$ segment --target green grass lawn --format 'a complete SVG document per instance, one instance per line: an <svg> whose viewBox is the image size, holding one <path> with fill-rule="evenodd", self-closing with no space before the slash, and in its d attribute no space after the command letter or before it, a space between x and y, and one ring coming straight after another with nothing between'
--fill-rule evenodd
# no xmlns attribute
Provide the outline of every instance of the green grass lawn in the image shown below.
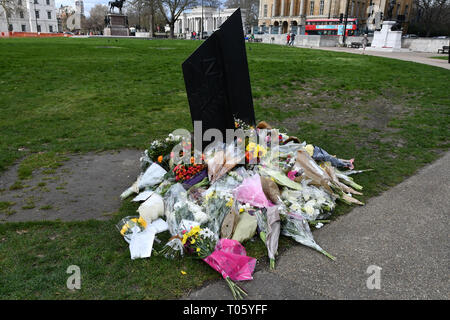
<svg viewBox="0 0 450 320"><path fill-rule="evenodd" d="M166 135L175 128L192 128L181 68L181 63L200 45L199 41L76 39L0 39L0 173L17 161L23 161L19 172L18 185L40 167L55 168L67 153L127 148L145 149L152 139ZM358 175L355 180L364 186L364 201L393 186L448 149L450 98L448 91L450 72L440 68L378 57L252 43L247 45L248 61L257 118L286 129L290 133L343 158L355 158L356 168L373 168L374 171ZM136 204L125 201L119 212L110 221L23 223L0 224L0 299L164 299L178 297L208 280L220 279L220 275L204 263L191 258L171 262L159 257L131 261L127 245L114 226L122 216L135 214ZM66 288L67 268L71 265L80 265L82 277L81 290L70 291ZM249 254L264 261L265 249L259 240L245 244ZM334 218L352 209L340 203ZM0 189L0 214L11 205L2 202ZM294 243L282 238L281 247L286 248Z"/></svg>
<svg viewBox="0 0 450 320"><path fill-rule="evenodd" d="M442 56L434 56L429 58L431 58L435 59L448 60L448 55L444 55Z"/></svg>

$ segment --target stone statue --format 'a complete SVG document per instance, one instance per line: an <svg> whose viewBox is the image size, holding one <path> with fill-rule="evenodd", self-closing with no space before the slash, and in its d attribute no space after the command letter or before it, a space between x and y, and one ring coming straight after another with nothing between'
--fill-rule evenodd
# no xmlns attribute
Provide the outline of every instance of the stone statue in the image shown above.
<svg viewBox="0 0 450 320"><path fill-rule="evenodd" d="M385 19L389 21L392 20L393 16L393 10L396 3L396 0L390 0L389 3L389 5L387 13L387 19Z"/></svg>
<svg viewBox="0 0 450 320"><path fill-rule="evenodd" d="M117 0L113 1L109 1L109 3L108 3L110 8L109 9L112 14L114 11L114 9L112 8L117 7L119 9L119 13L122 14L122 10L123 4L126 0Z"/></svg>
<svg viewBox="0 0 450 320"><path fill-rule="evenodd" d="M129 33L127 17L126 15L122 14L122 9L123 5L126 0L113 0L109 2L109 11L105 17L105 21L104 36L129 36ZM114 7L119 8L119 14L114 13Z"/></svg>
<svg viewBox="0 0 450 320"><path fill-rule="evenodd" d="M389 21L393 21L394 19L393 14L393 10L396 3L396 0L390 0L387 14L387 20ZM402 25L401 22L398 21L398 17L395 18L396 23L392 26L391 31L399 31L402 29Z"/></svg>

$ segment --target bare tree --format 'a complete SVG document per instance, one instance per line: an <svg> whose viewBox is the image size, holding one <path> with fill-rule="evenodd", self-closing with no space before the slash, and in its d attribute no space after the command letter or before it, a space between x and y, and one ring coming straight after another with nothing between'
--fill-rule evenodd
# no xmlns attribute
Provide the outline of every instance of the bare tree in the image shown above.
<svg viewBox="0 0 450 320"><path fill-rule="evenodd" d="M144 0L133 0L125 3L126 12L129 20L130 25L134 25L140 29L142 25L142 20L145 16L144 12L145 8L145 4Z"/></svg>
<svg viewBox="0 0 450 320"><path fill-rule="evenodd" d="M217 8L222 5L222 1L220 0L203 0L203 5L204 7L208 7ZM199 2L202 0L198 1Z"/></svg>
<svg viewBox="0 0 450 320"><path fill-rule="evenodd" d="M159 0L133 0L128 2L127 1L126 9L130 24L135 26L141 29L145 29L149 31L151 37L153 37L155 32L155 25L163 25L166 23L164 18L159 9L157 2Z"/></svg>
<svg viewBox="0 0 450 320"><path fill-rule="evenodd" d="M144 26L148 26L150 36L154 36L155 14L155 6L156 0L132 0L127 3L127 15L128 13L130 23L135 24L140 29Z"/></svg>
<svg viewBox="0 0 450 320"><path fill-rule="evenodd" d="M236 8L240 7L242 9L246 9L245 18L247 26L248 25L257 25L258 20L259 8L259 0L226 0L224 4L226 8Z"/></svg>
<svg viewBox="0 0 450 320"><path fill-rule="evenodd" d="M3 10L6 20L8 31L13 31L11 30L10 29L10 18L13 13L17 11L20 6L19 5L17 0L0 0L0 6Z"/></svg>
<svg viewBox="0 0 450 320"><path fill-rule="evenodd" d="M149 31L150 37L153 37L155 32L155 27L154 29L155 23L155 13L157 5L157 0L146 0L148 8L149 8Z"/></svg>
<svg viewBox="0 0 450 320"><path fill-rule="evenodd" d="M97 4L89 10L89 18L86 19L86 28L90 31L99 32L103 31L103 30L105 26L105 17L107 14L109 9L107 5Z"/></svg>
<svg viewBox="0 0 450 320"><path fill-rule="evenodd" d="M166 21L170 28L170 32L169 37L174 39L174 27L175 23L183 11L197 4L197 0L158 0L157 4Z"/></svg>
<svg viewBox="0 0 450 320"><path fill-rule="evenodd" d="M416 19L416 23L422 25L423 29L425 29L426 36L430 36L436 29L438 29L439 25L446 22L449 17L449 9L448 0L413 0L416 7L416 11L417 15Z"/></svg>

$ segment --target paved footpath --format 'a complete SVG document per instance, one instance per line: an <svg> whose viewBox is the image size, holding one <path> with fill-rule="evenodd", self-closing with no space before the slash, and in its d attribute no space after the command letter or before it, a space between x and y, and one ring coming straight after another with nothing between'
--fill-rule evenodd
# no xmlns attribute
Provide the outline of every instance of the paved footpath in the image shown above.
<svg viewBox="0 0 450 320"><path fill-rule="evenodd" d="M301 245L291 248L278 257L276 270L265 269L254 273L254 280L240 283L249 293L248 299L284 300L311 299L450 299L449 259L450 247L448 227L450 209L450 151L435 162L423 168L415 175L377 197L371 198L365 206L355 208L349 213L313 233L316 241L326 250L338 258L334 262L319 253ZM224 281L218 281L192 293L183 299L233 299L230 292ZM380 289L369 289L367 283L376 285L374 269L379 270Z"/></svg>
<svg viewBox="0 0 450 320"><path fill-rule="evenodd" d="M434 53L414 52L384 52L368 50L365 50L365 54L368 55L396 59L408 61L425 64L438 67L444 68L450 70L450 63L448 63L448 59L444 60L430 58L433 57L440 56L444 56L448 58L448 55ZM354 48L328 47L315 47L311 49L325 50L330 51L343 52L357 54L363 54L363 50Z"/></svg>

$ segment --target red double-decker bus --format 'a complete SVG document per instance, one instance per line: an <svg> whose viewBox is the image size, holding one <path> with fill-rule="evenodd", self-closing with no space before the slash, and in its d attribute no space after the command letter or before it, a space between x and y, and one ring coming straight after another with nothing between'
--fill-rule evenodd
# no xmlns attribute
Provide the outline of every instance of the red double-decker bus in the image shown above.
<svg viewBox="0 0 450 320"><path fill-rule="evenodd" d="M305 27L305 35L331 35L335 36L340 35L339 29L343 30L344 25L343 23L339 23L339 19L307 19ZM346 32L346 36L354 36L357 29L357 18L348 18L347 21Z"/></svg>

